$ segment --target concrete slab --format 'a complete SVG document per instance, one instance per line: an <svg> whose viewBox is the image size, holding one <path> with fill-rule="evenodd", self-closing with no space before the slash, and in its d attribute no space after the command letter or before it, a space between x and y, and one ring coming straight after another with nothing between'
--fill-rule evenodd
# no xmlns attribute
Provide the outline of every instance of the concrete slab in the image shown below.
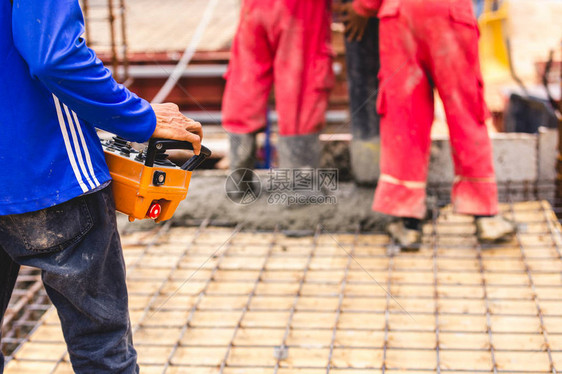
<svg viewBox="0 0 562 374"><path fill-rule="evenodd" d="M187 199L180 203L172 222L182 225L190 221L199 221L209 218L215 223L230 225L242 223L249 228L271 230L280 224L282 229L297 230L322 224L327 230L344 231L354 230L359 226L366 230L383 228L389 219L371 211L374 188L359 188L351 182L338 182L336 189L324 195L318 191L300 192L273 190L270 185L271 177L266 170L258 172L262 190L258 198L253 202L238 203L231 201L227 195L226 184L230 172L224 171L205 171L195 173L192 178ZM299 206L293 205L292 199L296 196L304 196L307 202ZM149 226L154 224L142 222Z"/></svg>
<svg viewBox="0 0 562 374"><path fill-rule="evenodd" d="M452 163L450 143L448 137L442 136L433 139L432 142L430 154L430 164L428 176L428 183L452 183L454 179L453 163Z"/></svg>
<svg viewBox="0 0 562 374"><path fill-rule="evenodd" d="M183 225L209 219L216 224L232 225L242 223L251 228L266 230L272 230L280 223L283 229L296 230L320 224L330 230L347 231L360 227L365 230L382 229L388 221L388 217L372 212L371 207L373 199L374 187L358 187L350 180L349 169L349 140L343 139L331 142L325 149L324 168L339 168L337 186L325 195L318 190L296 192L290 189L281 190L272 188L272 174L268 171L257 171L261 188L257 197L246 195L243 203L237 203L230 200L226 191L226 183L230 173L224 170L198 171L194 173L187 199L181 203L173 219L174 224ZM496 169L501 191L505 196L509 184L517 183L522 191L517 200L528 199L531 193L539 193L533 189L536 182L553 180L553 166L555 162L556 146L556 134L548 131L539 136L524 134L497 134L492 137ZM447 200L447 191L454 178L449 141L446 137L435 138L432 145L430 171L428 179L430 186L440 185L439 197ZM301 196L307 201L301 206L295 206L294 198ZM133 224L140 228L154 226L150 221ZM547 188L549 195L539 195L543 198L551 200L553 188Z"/></svg>
<svg viewBox="0 0 562 374"><path fill-rule="evenodd" d="M535 181L538 177L538 135L509 133L491 134L494 152L494 161L496 172L496 177L499 182L512 182Z"/></svg>
<svg viewBox="0 0 562 374"><path fill-rule="evenodd" d="M494 152L494 161L498 182L532 182L538 180L555 180L554 168L556 162L557 132L546 130L541 136L528 134L502 133L491 134L492 144ZM428 179L429 184L442 183L452 183L454 175L449 138L445 136L435 136L432 141ZM543 145L539 150L539 142Z"/></svg>
<svg viewBox="0 0 562 374"><path fill-rule="evenodd" d="M530 134L498 133L491 134L497 181L501 183L506 182L533 182L539 180L554 180L551 168L556 159L557 132L547 131L539 140L539 135ZM454 178L450 144L447 137L435 137L432 142L430 168L428 179L429 183L451 183ZM543 148L539 152L539 142L543 143ZM541 169L539 172L539 164Z"/></svg>
<svg viewBox="0 0 562 374"><path fill-rule="evenodd" d="M538 156L539 165L538 176L539 180L551 181L556 179L556 166L558 155L558 130L555 130L541 127L538 139L539 145Z"/></svg>
<svg viewBox="0 0 562 374"><path fill-rule="evenodd" d="M520 234L509 243L481 247L476 243L473 218L455 215L446 207L440 216L424 226L423 243L418 253L391 254L389 238L381 233L341 233L309 227L316 234L305 237L288 236L281 232L251 232L202 225L197 228L159 226L155 230L124 234L122 239L127 270L130 316L141 373L272 374L277 366L280 374L361 373L491 373L497 368L504 373L546 374L562 370L562 320L560 316L562 288L560 246L560 227L548 203L535 201L501 206L506 215L521 227ZM52 308L7 366L5 374L72 373L57 315Z"/></svg>

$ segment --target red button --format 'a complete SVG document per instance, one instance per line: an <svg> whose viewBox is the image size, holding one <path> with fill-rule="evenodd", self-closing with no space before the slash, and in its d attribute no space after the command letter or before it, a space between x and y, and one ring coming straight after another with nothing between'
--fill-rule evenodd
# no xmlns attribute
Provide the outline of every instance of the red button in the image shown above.
<svg viewBox="0 0 562 374"><path fill-rule="evenodd" d="M157 203L153 203L150 208L149 210L149 214L148 214L151 219L157 219L161 213L162 207L161 209L161 205Z"/></svg>

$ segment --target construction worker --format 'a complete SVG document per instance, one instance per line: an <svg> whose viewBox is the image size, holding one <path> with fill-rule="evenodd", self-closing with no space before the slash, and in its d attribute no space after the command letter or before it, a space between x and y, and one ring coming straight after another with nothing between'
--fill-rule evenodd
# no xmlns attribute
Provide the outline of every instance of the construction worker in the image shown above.
<svg viewBox="0 0 562 374"><path fill-rule="evenodd" d="M225 77L227 81L222 106L223 126L230 135L230 157L231 169L254 167L256 145L255 134L266 127L267 103L272 84L275 88L276 106L279 117L279 136L277 147L280 168L318 167L320 160L320 147L319 134L325 125L325 116L330 90L333 85L331 38L331 0L243 0L240 21L232 46L230 63Z"/></svg>
<svg viewBox="0 0 562 374"><path fill-rule="evenodd" d="M388 226L389 234L405 249L415 249L421 240L421 220L426 214L426 184L431 141L430 131L434 116L434 86L437 90L444 104L450 135L456 175L452 192L452 202L456 212L475 216L478 238L482 241L491 242L509 239L514 234L514 226L498 215L497 191L492 155L492 149L485 122L488 112L484 101L483 86L478 54L478 31L471 0L354 0L353 6L346 19L348 31L353 33L364 17L378 15L380 22L381 85L376 107L381 117L381 174L375 194L373 209L402 219Z"/></svg>
<svg viewBox="0 0 562 374"><path fill-rule="evenodd" d="M379 117L376 111L375 102L378 90L378 73L380 65L379 56L379 26L377 17L360 18L365 21L350 33L345 35L346 65L350 105L352 141L350 147L351 170L355 181L358 185L375 185L380 173L378 160L380 154ZM348 14L352 5L352 0L344 0L343 3L334 3L334 10L344 17Z"/></svg>
<svg viewBox="0 0 562 374"><path fill-rule="evenodd" d="M101 128L133 141L144 142L152 136L192 142L198 155L202 133L201 125L182 116L174 104L151 105L115 82L109 72L81 37L85 30L79 0L13 0L0 2L0 103L2 115L0 130L0 157L3 171L0 176L0 322L6 310L21 265L40 268L44 286L59 315L73 368L78 373L138 373L137 356L132 343L125 278L125 266L117 227L109 173L95 128ZM4 358L0 352L0 374L4 369Z"/></svg>

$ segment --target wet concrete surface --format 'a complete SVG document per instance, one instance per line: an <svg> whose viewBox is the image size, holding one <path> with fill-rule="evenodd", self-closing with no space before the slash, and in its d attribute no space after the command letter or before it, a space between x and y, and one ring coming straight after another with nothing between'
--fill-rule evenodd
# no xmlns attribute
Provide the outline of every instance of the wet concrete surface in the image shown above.
<svg viewBox="0 0 562 374"><path fill-rule="evenodd" d="M229 172L225 171L202 171L193 173L187 198L180 204L172 219L172 225L183 226L195 225L206 219L210 220L213 225L228 226L242 224L244 229L263 230L271 230L277 227L288 232L297 235L303 230L309 230L320 224L326 230L341 232L354 232L359 226L362 231L382 231L389 218L371 211L374 188L357 187L353 182L339 182L336 190L323 192L315 191L302 192L284 191L269 191L267 170L258 172L262 187L260 195L255 201L245 204L235 203L229 199L225 186ZM123 215L119 215L121 226L127 230L145 230L155 226L154 222L146 220L129 223ZM295 204L290 200L297 194L308 202L303 205ZM283 199L283 193L288 199Z"/></svg>

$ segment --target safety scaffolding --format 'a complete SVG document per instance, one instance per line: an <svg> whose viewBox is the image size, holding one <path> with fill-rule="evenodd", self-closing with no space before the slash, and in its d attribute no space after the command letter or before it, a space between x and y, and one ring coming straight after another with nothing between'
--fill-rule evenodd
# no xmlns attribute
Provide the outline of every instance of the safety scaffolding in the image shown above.
<svg viewBox="0 0 562 374"><path fill-rule="evenodd" d="M127 52L128 47L127 43L126 20L126 5L125 0L80 0L85 20L85 37L89 46L95 49L108 49L110 52L110 65L116 79L121 82L125 82L129 77L129 64ZM103 30L108 30L109 32L106 38L94 39L92 29ZM100 36L100 30L94 34Z"/></svg>

